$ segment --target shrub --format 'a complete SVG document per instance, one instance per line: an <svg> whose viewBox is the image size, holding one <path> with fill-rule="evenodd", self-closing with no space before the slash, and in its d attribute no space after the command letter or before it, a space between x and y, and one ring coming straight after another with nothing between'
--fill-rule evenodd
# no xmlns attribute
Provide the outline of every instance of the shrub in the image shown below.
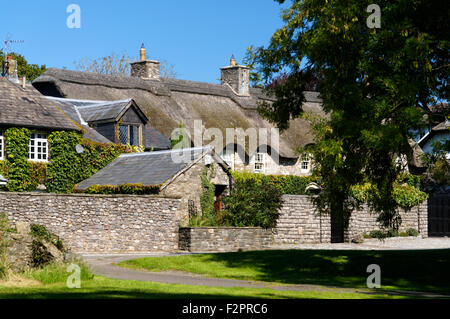
<svg viewBox="0 0 450 319"><path fill-rule="evenodd" d="M244 172L232 172L233 177L236 182L240 182L248 180L252 180L259 185L269 184L273 186L281 192L281 194L298 195L304 195L306 194L305 190L308 184L315 180L315 178L310 176L302 177L290 175L267 175L254 173Z"/></svg>
<svg viewBox="0 0 450 319"><path fill-rule="evenodd" d="M406 234L409 236L413 236L415 237L419 236L419 234L418 230L417 230L413 228L410 228L406 230Z"/></svg>
<svg viewBox="0 0 450 319"><path fill-rule="evenodd" d="M57 283L66 282L69 275L71 274L67 272L67 264L61 264L51 263L41 268L29 270L24 275L32 279L37 280L45 284L52 284ZM84 281L88 280L92 280L94 277L90 269L86 264L81 261L74 261L73 263L79 266L81 271L80 275L80 279Z"/></svg>
<svg viewBox="0 0 450 319"><path fill-rule="evenodd" d="M259 184L253 180L249 179L244 181L236 182L234 186L233 190L229 196L224 198L224 202L226 206L226 212L223 218L226 224L237 227L258 226L265 228L271 228L276 226L277 221L279 214L279 209L282 204L282 194L280 190L271 184Z"/></svg>

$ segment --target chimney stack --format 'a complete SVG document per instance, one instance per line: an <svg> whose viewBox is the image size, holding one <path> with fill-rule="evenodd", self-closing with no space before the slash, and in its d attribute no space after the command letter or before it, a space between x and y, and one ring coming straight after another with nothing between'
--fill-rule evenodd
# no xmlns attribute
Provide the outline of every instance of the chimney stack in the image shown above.
<svg viewBox="0 0 450 319"><path fill-rule="evenodd" d="M249 96L249 70L250 68L246 66L236 65L236 61L234 55L232 55L229 66L223 67L221 69L221 83L222 85L226 83L232 88L235 94L242 96Z"/></svg>
<svg viewBox="0 0 450 319"><path fill-rule="evenodd" d="M19 83L18 77L17 62L18 61L14 60L12 56L7 56L6 67L6 76L10 81L15 83Z"/></svg>
<svg viewBox="0 0 450 319"><path fill-rule="evenodd" d="M160 70L160 62L155 60L146 60L146 49L143 43L140 50L140 61L134 62L131 63L131 77L139 77L145 79L159 80Z"/></svg>

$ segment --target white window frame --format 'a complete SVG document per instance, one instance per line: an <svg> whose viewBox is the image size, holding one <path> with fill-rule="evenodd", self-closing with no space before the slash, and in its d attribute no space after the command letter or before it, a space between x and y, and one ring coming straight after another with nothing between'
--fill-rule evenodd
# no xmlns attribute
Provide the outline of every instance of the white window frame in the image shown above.
<svg viewBox="0 0 450 319"><path fill-rule="evenodd" d="M300 167L302 173L310 173L311 171L311 155L309 154L305 154L301 156Z"/></svg>
<svg viewBox="0 0 450 319"><path fill-rule="evenodd" d="M29 153L28 157L29 161L38 162L48 162L49 154L49 146L47 136L45 133L33 132L30 137L29 144ZM41 149L41 151L38 150Z"/></svg>
<svg viewBox="0 0 450 319"><path fill-rule="evenodd" d="M0 133L0 160L4 160L5 148L4 137L2 133Z"/></svg>
<svg viewBox="0 0 450 319"><path fill-rule="evenodd" d="M235 155L234 152L232 153L223 153L221 156L221 157L225 163L226 162L230 167L232 171L233 170L235 169L234 163L235 165L234 157L235 159Z"/></svg>
<svg viewBox="0 0 450 319"><path fill-rule="evenodd" d="M257 173L265 173L265 163L266 158L265 153L256 153L254 157L254 172Z"/></svg>

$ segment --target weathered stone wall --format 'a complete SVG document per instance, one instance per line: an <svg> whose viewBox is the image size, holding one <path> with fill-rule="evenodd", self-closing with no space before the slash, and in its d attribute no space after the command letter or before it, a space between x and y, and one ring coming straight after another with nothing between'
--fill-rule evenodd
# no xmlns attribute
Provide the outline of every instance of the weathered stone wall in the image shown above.
<svg viewBox="0 0 450 319"><path fill-rule="evenodd" d="M321 215L317 213L312 202L308 196L294 195L283 195L283 204L280 210L280 214L277 222L276 233L274 236L274 242L279 245L288 244L331 242L331 225L330 216Z"/></svg>
<svg viewBox="0 0 450 319"><path fill-rule="evenodd" d="M96 195L74 194L62 195L42 193L8 193L0 192L0 212L6 212L13 226L18 222L25 222L43 225L61 238L70 249L76 252L88 252L153 251L169 251L178 249L178 233L179 221L177 215L181 199L156 196L113 195Z"/></svg>
<svg viewBox="0 0 450 319"><path fill-rule="evenodd" d="M349 226L344 235L345 240L350 241L359 235L375 230L381 230L379 223L376 220L378 215L370 211L366 204L364 205L361 210L353 212L350 218ZM418 230L421 236L428 237L428 216L427 203L423 201L423 203L409 210L400 209L400 214L402 221L399 231L403 232L410 228Z"/></svg>
<svg viewBox="0 0 450 319"><path fill-rule="evenodd" d="M331 219L329 215L322 215L318 214L309 196L295 195L284 195L277 226L275 229L264 230L260 228L238 228L220 227L180 228L180 249L194 252L213 251L255 250L290 245L320 243L331 243ZM360 211L353 212L349 222L349 227L344 233L344 241L351 241L363 234L380 228L376 220L377 215L370 212L366 204ZM419 231L420 236L428 237L428 222L427 203L425 202L409 211L401 210L402 224L399 231L404 231L409 228L413 228Z"/></svg>
<svg viewBox="0 0 450 319"><path fill-rule="evenodd" d="M192 252L222 252L244 250L260 250L272 246L273 242L273 236L271 228L267 230L257 227L198 227L194 228L180 228L179 241L179 250L188 250Z"/></svg>
<svg viewBox="0 0 450 319"><path fill-rule="evenodd" d="M206 166L204 160L202 159L180 174L169 184L161 191L161 195L173 197L180 197L181 201L180 208L177 213L180 221L183 225L188 225L190 210L192 215L201 215L200 194L201 196L202 190L201 177ZM209 165L213 165L213 174L210 181L214 184L219 184L228 185L228 178L222 168L216 163L214 162Z"/></svg>

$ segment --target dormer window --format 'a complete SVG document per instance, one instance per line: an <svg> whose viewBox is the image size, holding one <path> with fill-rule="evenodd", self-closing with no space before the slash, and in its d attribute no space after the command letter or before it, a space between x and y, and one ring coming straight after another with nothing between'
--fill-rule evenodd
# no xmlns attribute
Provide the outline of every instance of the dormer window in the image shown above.
<svg viewBox="0 0 450 319"><path fill-rule="evenodd" d="M311 159L309 155L303 155L301 159L301 172L304 173L309 173L311 169Z"/></svg>
<svg viewBox="0 0 450 319"><path fill-rule="evenodd" d="M47 136L46 134L38 133L32 133L31 136L29 144L29 160L31 161L42 162L47 162L48 160L48 143Z"/></svg>
<svg viewBox="0 0 450 319"><path fill-rule="evenodd" d="M120 124L119 127L119 142L124 145L129 144L133 146L137 146L142 145L141 138L140 125L126 124Z"/></svg>
<svg viewBox="0 0 450 319"><path fill-rule="evenodd" d="M255 173L264 173L265 171L265 153L256 153L255 157L254 170Z"/></svg>

